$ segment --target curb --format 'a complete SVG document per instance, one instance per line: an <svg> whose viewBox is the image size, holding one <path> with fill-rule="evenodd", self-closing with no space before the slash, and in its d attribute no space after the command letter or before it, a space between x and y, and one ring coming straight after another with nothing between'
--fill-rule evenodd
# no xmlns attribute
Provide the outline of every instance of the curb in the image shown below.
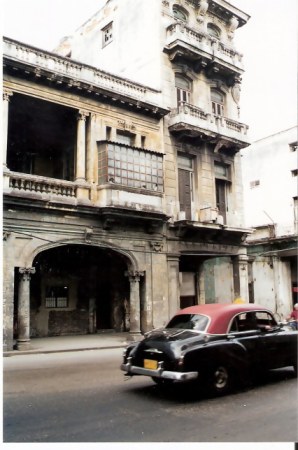
<svg viewBox="0 0 298 450"><path fill-rule="evenodd" d="M114 345L96 347L76 348L63 349L43 350L41 349L21 351L16 350L12 351L3 352L3 357L8 357L26 355L46 354L55 353L76 352L83 351L98 350L115 349L120 348L124 348L129 344L125 343L122 345L118 345L112 346Z"/></svg>

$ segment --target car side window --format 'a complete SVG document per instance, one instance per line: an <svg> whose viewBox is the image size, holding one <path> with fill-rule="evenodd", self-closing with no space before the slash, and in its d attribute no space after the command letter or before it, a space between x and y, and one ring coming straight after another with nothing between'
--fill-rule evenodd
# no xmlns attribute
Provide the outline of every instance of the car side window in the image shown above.
<svg viewBox="0 0 298 450"><path fill-rule="evenodd" d="M269 313L265 311L258 311L256 312L250 312L242 313L235 317L231 323L230 332L240 332L258 330L265 331L269 331L277 325L277 324L273 316Z"/></svg>
<svg viewBox="0 0 298 450"><path fill-rule="evenodd" d="M270 313L266 312L257 312L256 315L256 317L258 328L259 329L264 331L269 330L275 327L277 324L274 318Z"/></svg>

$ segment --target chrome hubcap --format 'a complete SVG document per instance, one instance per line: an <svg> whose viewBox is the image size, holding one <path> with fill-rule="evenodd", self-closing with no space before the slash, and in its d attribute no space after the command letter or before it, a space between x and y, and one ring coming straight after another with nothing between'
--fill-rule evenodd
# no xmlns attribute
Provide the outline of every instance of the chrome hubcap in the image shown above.
<svg viewBox="0 0 298 450"><path fill-rule="evenodd" d="M215 387L219 389L226 387L228 379L228 373L225 367L218 367L214 373L214 375Z"/></svg>

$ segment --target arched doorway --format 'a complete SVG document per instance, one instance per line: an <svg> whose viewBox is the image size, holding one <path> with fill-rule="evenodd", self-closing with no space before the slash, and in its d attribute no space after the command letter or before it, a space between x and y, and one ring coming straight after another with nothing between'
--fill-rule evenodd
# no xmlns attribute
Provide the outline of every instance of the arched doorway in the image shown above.
<svg viewBox="0 0 298 450"><path fill-rule="evenodd" d="M59 335L95 333L102 330L129 331L129 304L130 292L129 281L125 274L128 269L128 258L118 252L107 248L93 247L86 245L65 245L46 250L37 255L32 263L36 271L31 279L30 296L30 336L50 336Z"/></svg>

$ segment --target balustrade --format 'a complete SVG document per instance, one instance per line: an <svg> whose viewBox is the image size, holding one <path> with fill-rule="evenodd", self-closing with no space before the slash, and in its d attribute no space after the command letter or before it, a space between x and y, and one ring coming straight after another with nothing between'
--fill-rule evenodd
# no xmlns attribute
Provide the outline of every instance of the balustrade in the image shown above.
<svg viewBox="0 0 298 450"><path fill-rule="evenodd" d="M46 70L53 72L52 76L63 75L73 79L69 83L73 85L82 81L83 83L87 82L94 86L102 87L114 92L125 94L133 98L141 99L155 104L159 103L160 92L152 88L147 87L116 76L84 64L79 64L71 60L52 53L40 50L36 48L27 46L24 44L12 41L5 38L3 42L3 55L16 60L25 61L29 64L38 68L37 76L41 70Z"/></svg>
<svg viewBox="0 0 298 450"><path fill-rule="evenodd" d="M237 66L241 66L242 60L242 55L235 50L234 48L230 47L206 33L202 31L195 30L182 23L174 23L167 27L167 45L172 48L179 45L179 41L193 46L199 54L201 51L209 53L210 57L216 55L219 59Z"/></svg>
<svg viewBox="0 0 298 450"><path fill-rule="evenodd" d="M180 102L179 106L171 110L169 124L170 129L177 124L182 123L187 127L188 126L202 128L208 131L216 133L220 132L224 135L237 138L237 139L244 138L247 134L248 126L234 120L222 116L218 116L205 111L198 107L187 103Z"/></svg>
<svg viewBox="0 0 298 450"><path fill-rule="evenodd" d="M76 197L77 186L70 182L63 180L55 180L42 177L25 174L14 173L10 172L9 175L9 187L17 191L40 193L41 194L58 196L65 197Z"/></svg>

